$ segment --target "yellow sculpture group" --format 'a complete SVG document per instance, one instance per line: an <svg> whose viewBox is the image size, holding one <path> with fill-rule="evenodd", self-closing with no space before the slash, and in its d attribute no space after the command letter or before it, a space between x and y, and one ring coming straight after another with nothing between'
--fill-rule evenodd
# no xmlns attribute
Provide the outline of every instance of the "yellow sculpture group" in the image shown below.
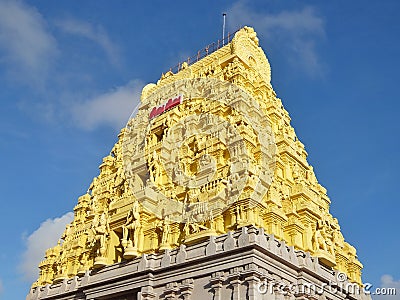
<svg viewBox="0 0 400 300"><path fill-rule="evenodd" d="M64 279L83 275L89 270L135 258L145 253L152 253L174 248L246 226L252 225L263 228L288 244L318 257L322 264L345 273L351 281L361 283L361 264L357 258L355 248L344 241L338 221L329 212L330 201L324 188L318 183L312 167L307 163L307 153L290 123L290 117L272 88L270 66L253 29L246 26L236 33L231 42L190 66L185 62L178 73L167 72L156 84L149 84L142 90L142 102L137 114L120 133L116 144L100 166L100 174L94 178L86 194L80 197L74 209L74 220L66 228L57 246L46 251L45 258L39 265L40 275L34 287L58 282ZM151 118L148 114L154 106L160 105L184 91L182 103ZM226 101L238 98L242 101Z"/></svg>

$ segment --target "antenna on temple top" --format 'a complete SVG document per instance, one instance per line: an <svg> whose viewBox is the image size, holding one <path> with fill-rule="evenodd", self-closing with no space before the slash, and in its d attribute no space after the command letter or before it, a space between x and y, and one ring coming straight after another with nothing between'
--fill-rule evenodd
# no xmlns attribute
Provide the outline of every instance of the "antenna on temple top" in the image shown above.
<svg viewBox="0 0 400 300"><path fill-rule="evenodd" d="M224 13L222 14L223 18L223 25L222 40L222 45L224 45L225 41L225 33L226 17L226 13Z"/></svg>

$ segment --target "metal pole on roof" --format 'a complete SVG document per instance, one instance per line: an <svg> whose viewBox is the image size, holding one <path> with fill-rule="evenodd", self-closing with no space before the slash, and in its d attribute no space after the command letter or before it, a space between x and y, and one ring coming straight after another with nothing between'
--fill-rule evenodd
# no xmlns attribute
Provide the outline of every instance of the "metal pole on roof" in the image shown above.
<svg viewBox="0 0 400 300"><path fill-rule="evenodd" d="M226 13L221 14L223 15L223 25L222 40L222 46L224 46L225 40L224 42L225 37L225 33L226 17Z"/></svg>

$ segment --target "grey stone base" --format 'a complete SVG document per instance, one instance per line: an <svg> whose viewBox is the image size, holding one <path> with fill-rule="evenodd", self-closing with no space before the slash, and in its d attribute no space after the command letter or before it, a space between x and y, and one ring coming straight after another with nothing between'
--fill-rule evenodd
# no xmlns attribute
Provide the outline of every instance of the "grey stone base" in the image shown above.
<svg viewBox="0 0 400 300"><path fill-rule="evenodd" d="M212 237L207 241L188 246L183 245L178 249L170 250L157 254L148 254L134 260L108 266L96 271L94 270L86 272L85 276L65 280L61 283L32 288L26 300L41 299L117 299L121 300L180 299L189 300L262 299L280 300L303 299L321 299L325 300L354 299L367 300L371 297L357 291L357 284L352 284L338 276L337 271L331 270L320 264L316 258L310 256L308 252L299 251L274 238L274 236L265 234L263 230L253 227L244 227L240 230L216 237Z"/></svg>

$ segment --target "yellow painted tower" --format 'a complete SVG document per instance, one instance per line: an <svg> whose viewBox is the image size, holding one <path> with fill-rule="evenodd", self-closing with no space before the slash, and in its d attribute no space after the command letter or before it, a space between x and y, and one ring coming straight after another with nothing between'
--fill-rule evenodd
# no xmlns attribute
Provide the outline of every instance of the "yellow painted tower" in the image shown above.
<svg viewBox="0 0 400 300"><path fill-rule="evenodd" d="M307 161L307 153L290 122L290 116L272 88L270 65L252 28L244 27L225 43L198 53L194 58L179 65L179 71L163 74L158 82L144 87L138 110L118 136L118 141L100 165L100 174L94 178L86 193L79 198L74 210L74 219L66 228L57 245L46 251L44 260L39 264L40 274L33 287L55 284L66 279L84 275L89 270L98 270L106 266L132 260L145 254L158 253L201 242L213 236L217 237L240 228L252 226L259 228L298 250L308 252L327 268L345 273L350 281L361 284L361 264L357 258L355 248L345 241L337 219L329 212L330 200L324 187L319 184L312 167Z"/></svg>

